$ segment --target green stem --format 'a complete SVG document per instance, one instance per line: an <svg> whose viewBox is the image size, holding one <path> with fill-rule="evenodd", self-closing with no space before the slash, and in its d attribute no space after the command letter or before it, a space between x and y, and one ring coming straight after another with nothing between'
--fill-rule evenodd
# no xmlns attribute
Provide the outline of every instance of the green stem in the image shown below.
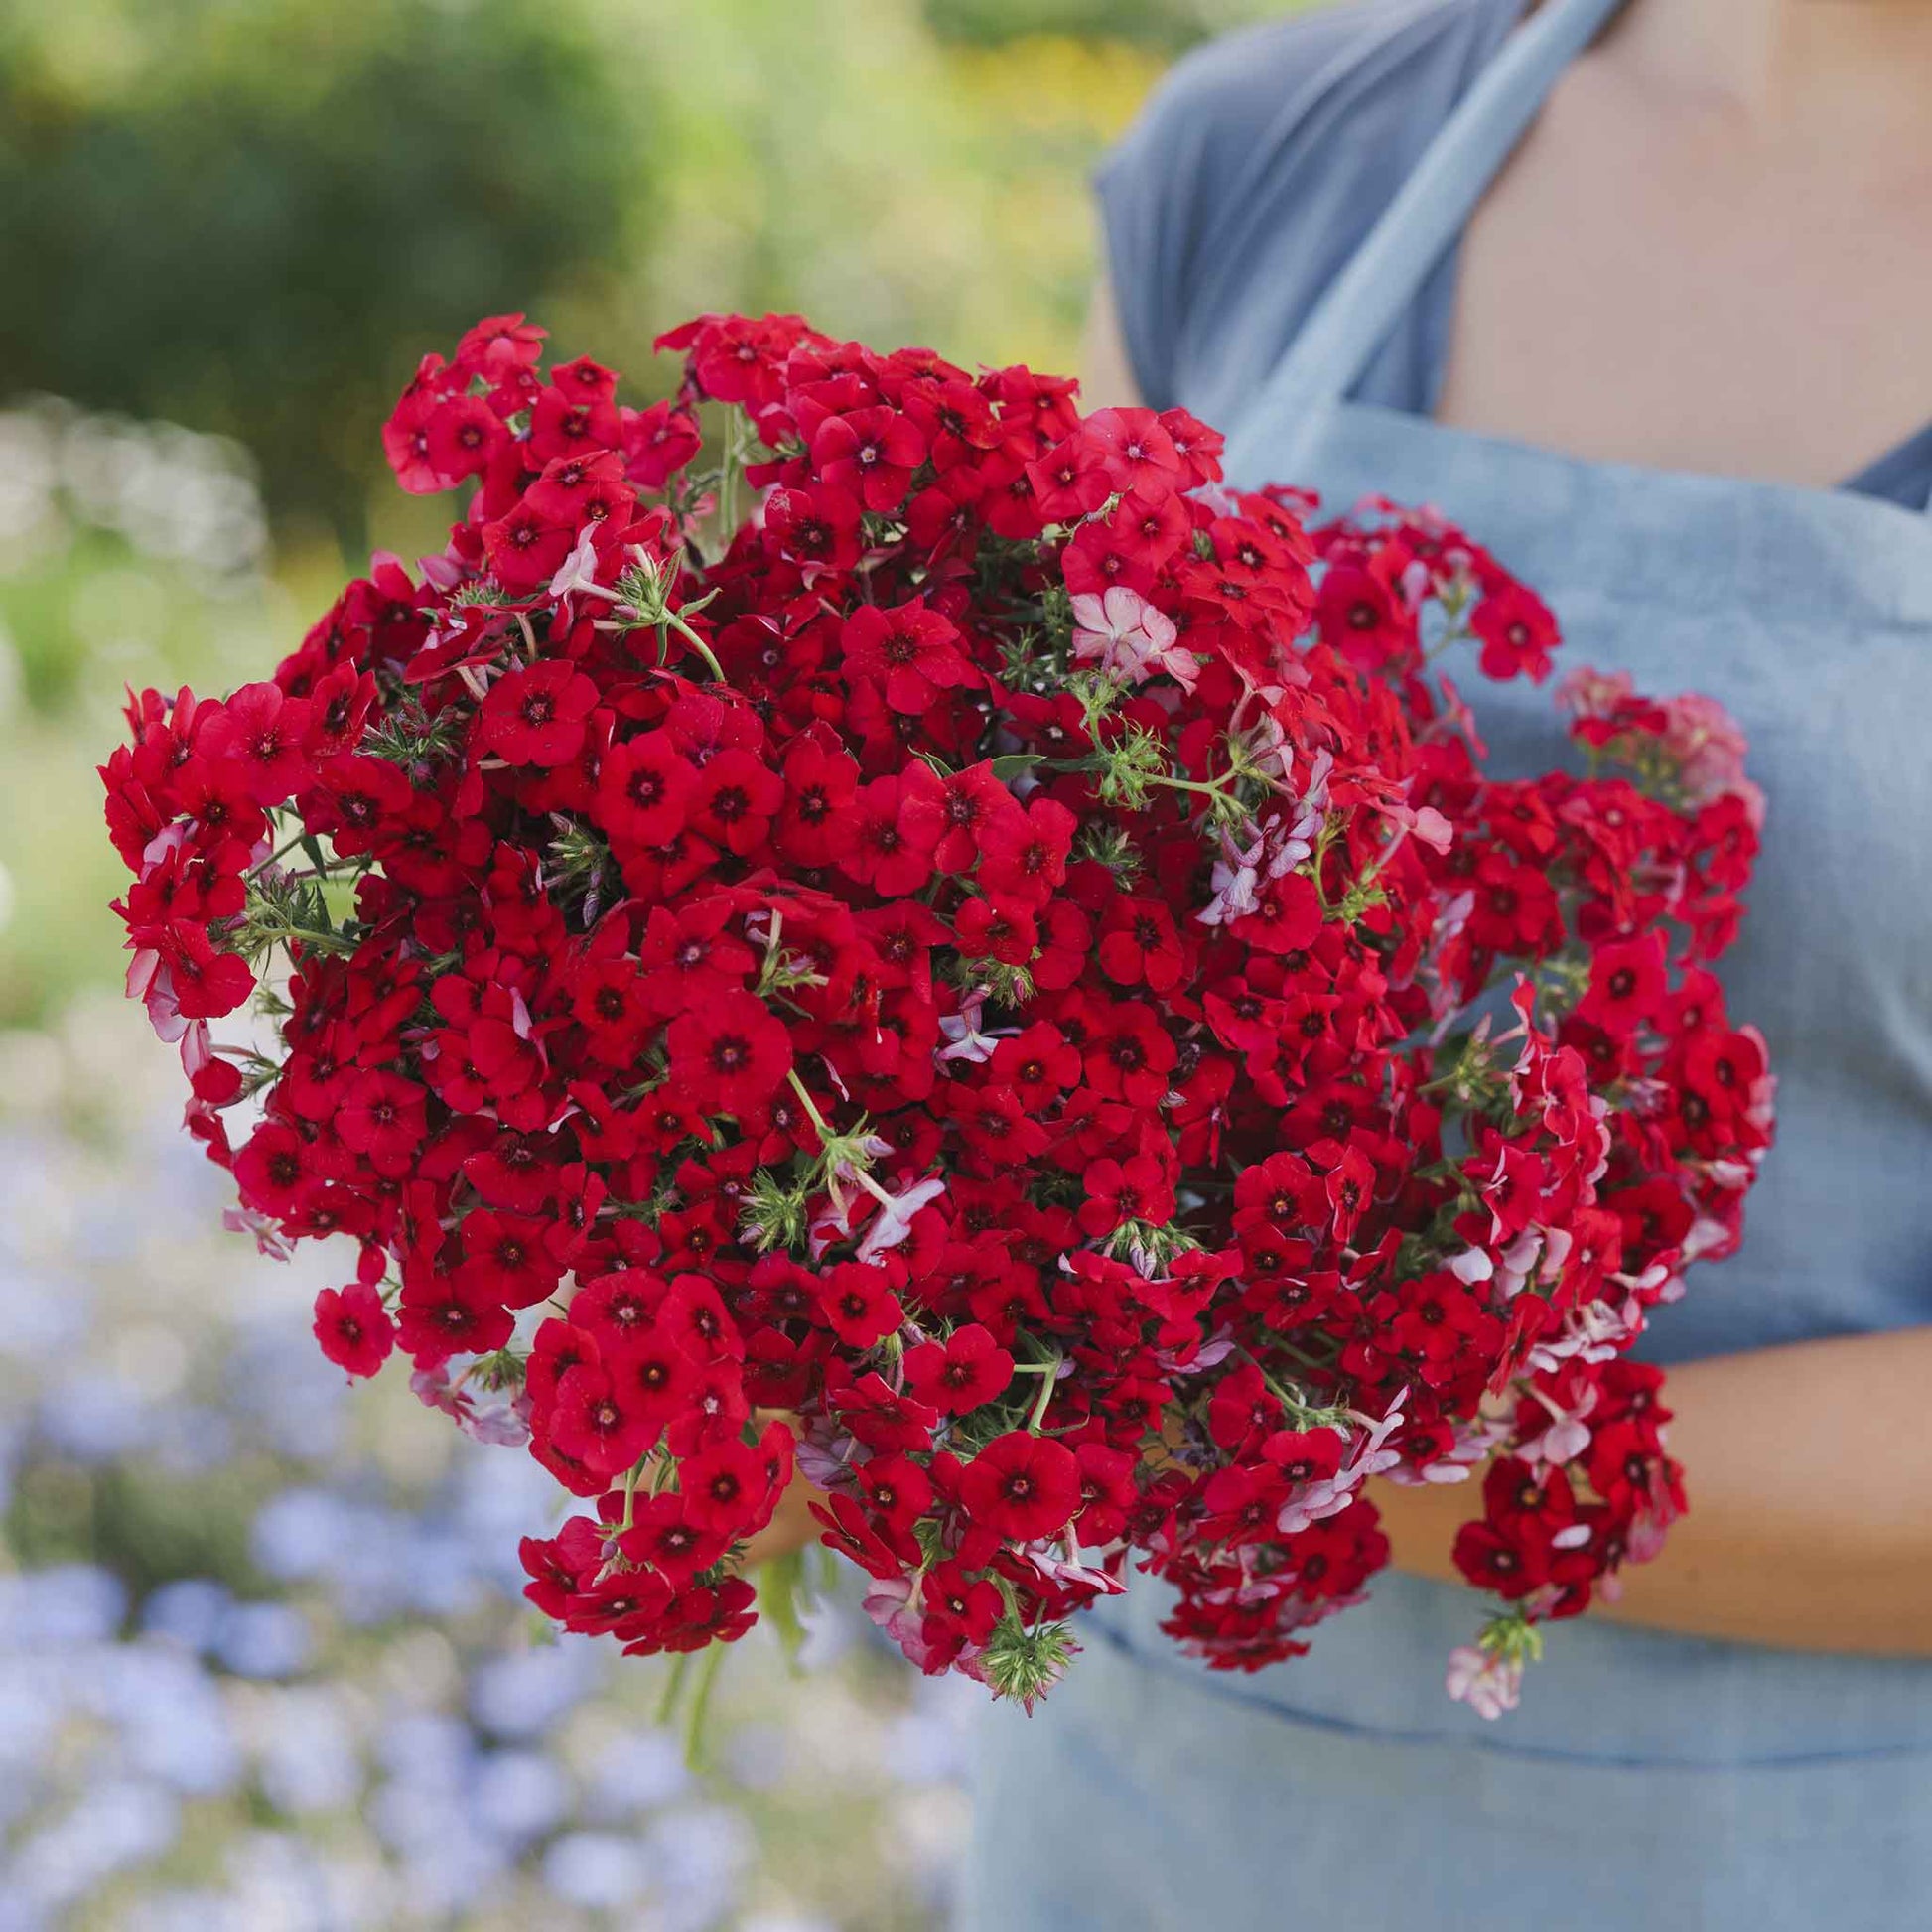
<svg viewBox="0 0 1932 1932"><path fill-rule="evenodd" d="M1031 1433L1038 1434L1043 1424L1043 1419L1056 1387L1058 1374L1063 1358L1056 1355L1050 1364L1036 1365L1043 1370L1050 1369L1051 1373L1044 1373L1039 1391L1029 1417L1028 1428Z"/></svg>
<svg viewBox="0 0 1932 1932"><path fill-rule="evenodd" d="M634 1526L634 1498L642 1464L638 1463L631 1466L625 1473L623 1479L624 1504L621 1518L615 1535L619 1540Z"/></svg>
<svg viewBox="0 0 1932 1932"><path fill-rule="evenodd" d="M741 442L741 421L734 409L728 416L719 487L718 526L723 533L722 544L727 548L737 528L737 487L744 451Z"/></svg>
<svg viewBox="0 0 1932 1932"><path fill-rule="evenodd" d="M686 1651L675 1655L656 1714L655 1722L660 1726L667 1725L678 1709L689 1673L691 1652Z"/></svg>
<svg viewBox="0 0 1932 1932"><path fill-rule="evenodd" d="M1200 793L1210 797L1219 798L1225 794L1228 783L1234 780L1231 772L1225 779L1208 781L1195 781L1168 774L1155 774L1154 782L1175 789Z"/></svg>
<svg viewBox="0 0 1932 1932"><path fill-rule="evenodd" d="M710 648L694 629L677 613L671 613L666 616L669 626L678 632L704 660L710 669L715 681L722 684L728 682L719 662Z"/></svg>
<svg viewBox="0 0 1932 1932"><path fill-rule="evenodd" d="M1333 1363L1324 1363L1297 1346L1285 1340L1281 1340L1275 1344L1283 1352L1292 1356L1308 1368L1321 1372L1326 1372L1332 1369Z"/></svg>
<svg viewBox="0 0 1932 1932"><path fill-rule="evenodd" d="M251 876L276 864L289 853L301 846L308 835L304 832L300 832L287 843L272 853L256 867L252 869Z"/></svg>
<svg viewBox="0 0 1932 1932"><path fill-rule="evenodd" d="M277 945L299 941L306 947L345 954L354 952L359 942L337 933L318 931L283 924L272 930L255 925L251 935L262 940L262 951Z"/></svg>
<svg viewBox="0 0 1932 1932"><path fill-rule="evenodd" d="M726 1645L714 1639L706 1648L684 1731L684 1753L687 1767L694 1772L703 1770L705 1762L705 1726L714 1686L725 1655Z"/></svg>
<svg viewBox="0 0 1932 1932"><path fill-rule="evenodd" d="M892 1196L862 1169L853 1169L851 1177L862 1189L870 1194L880 1206L890 1209L896 1204Z"/></svg>
<svg viewBox="0 0 1932 1932"><path fill-rule="evenodd" d="M754 1578L760 1615L769 1622L777 1637L788 1667L796 1672L796 1661L806 1635L799 1613L800 1598L806 1589L804 1548L800 1548L770 1559L758 1568Z"/></svg>
<svg viewBox="0 0 1932 1932"><path fill-rule="evenodd" d="M788 1082L797 1094L811 1121L823 1140L834 1139L834 1132L824 1118L794 1066L787 1071Z"/></svg>
<svg viewBox="0 0 1932 1932"><path fill-rule="evenodd" d="M1313 1420L1331 1412L1320 1405L1292 1392L1256 1362L1257 1369L1261 1373L1266 1386L1300 1427L1309 1427ZM1311 1367L1319 1367L1306 1356L1296 1351L1299 1358Z"/></svg>

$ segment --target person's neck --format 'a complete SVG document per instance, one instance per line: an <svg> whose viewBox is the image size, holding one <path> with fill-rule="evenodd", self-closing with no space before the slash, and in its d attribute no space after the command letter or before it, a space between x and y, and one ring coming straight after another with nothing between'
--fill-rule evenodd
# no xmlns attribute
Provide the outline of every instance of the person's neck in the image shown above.
<svg viewBox="0 0 1932 1932"><path fill-rule="evenodd" d="M1896 139L1924 152L1932 115L1932 0L1632 0L1612 27L1604 50L1650 85L1662 85L1748 120L1768 138L1789 137L1799 141L1856 139L1861 147Z"/></svg>

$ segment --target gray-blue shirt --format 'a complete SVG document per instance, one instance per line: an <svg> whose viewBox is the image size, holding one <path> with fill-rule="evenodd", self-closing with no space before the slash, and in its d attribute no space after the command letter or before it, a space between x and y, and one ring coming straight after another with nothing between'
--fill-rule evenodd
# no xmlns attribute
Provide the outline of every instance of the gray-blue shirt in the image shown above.
<svg viewBox="0 0 1932 1932"><path fill-rule="evenodd" d="M1181 404L1218 427L1228 427L1383 211L1452 108L1524 12L1523 0L1352 0L1212 40L1177 64L1096 176L1123 335L1141 393L1155 408ZM1458 250L1448 249L1351 392L1356 400L1433 415L1447 355ZM1919 509L1932 500L1932 424L1841 485Z"/></svg>
<svg viewBox="0 0 1932 1932"><path fill-rule="evenodd" d="M1373 488L1442 507L1548 597L1566 631L1565 659L1628 673L1642 691L1707 691L1742 725L1769 807L1744 929L1720 966L1731 1015L1763 1030L1777 1076L1778 1137L1747 1209L1742 1248L1657 1320L1657 1360L1922 1326L1932 1315L1932 925L1925 827L1932 822L1932 518L1871 495L1603 463L1427 422L1448 305L1437 256L1567 53L1603 21L1611 0L1551 0L1519 38L1504 0L1378 1L1229 42L1189 63L1121 152L1106 185L1133 349L1149 394L1240 427L1239 474L1307 477L1344 505ZM1238 1932L1305 1923L1367 1932L1555 1925L1567 1932L1887 1932L1928 1921L1932 1868L1932 1662L1726 1643L1585 1618L1553 1623L1519 1710L1493 1726L1442 1696L1444 1659L1482 1613L1467 1591L1393 1572L1283 1668L1211 1674L1185 1660L1160 1626L1173 1599L1145 1576L1080 1621L1081 1656L1040 1717L985 1725L963 1923L975 1932L1199 1925ZM1496 772L1548 771L1568 749L1547 691L1471 678L1466 689ZM1263 403L1262 372L1460 93L1465 104L1336 309ZM1333 408L1368 342L1408 303L1349 408ZM1503 40L1485 87L1468 78Z"/></svg>

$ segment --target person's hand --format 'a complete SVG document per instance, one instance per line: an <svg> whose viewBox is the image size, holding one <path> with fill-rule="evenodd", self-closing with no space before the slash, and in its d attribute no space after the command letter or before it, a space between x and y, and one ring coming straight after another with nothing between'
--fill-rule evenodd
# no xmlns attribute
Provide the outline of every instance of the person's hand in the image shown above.
<svg viewBox="0 0 1932 1932"><path fill-rule="evenodd" d="M1818 1339L1673 1365L1665 1388L1670 1449L1684 1467L1691 1505L1653 1562L1624 1566L1615 1598L1599 1592L1590 1613L1649 1627L1779 1648L1925 1658L1932 1655L1932 1446L1923 1396L1932 1374L1932 1326ZM1371 1484L1397 1568L1440 1581L1463 1583L1450 1555L1458 1525L1482 1514L1476 1483L1404 1485Z"/></svg>

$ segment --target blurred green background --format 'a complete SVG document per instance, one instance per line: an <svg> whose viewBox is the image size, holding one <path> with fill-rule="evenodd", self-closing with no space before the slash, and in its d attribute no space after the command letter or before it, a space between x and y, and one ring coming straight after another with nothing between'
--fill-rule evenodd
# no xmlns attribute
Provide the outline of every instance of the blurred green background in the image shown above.
<svg viewBox="0 0 1932 1932"><path fill-rule="evenodd" d="M693 1779L652 1715L657 1671L579 1644L533 1648L514 1574L515 1536L544 1527L526 1458L468 1446L395 1386L348 1395L305 1332L313 1288L219 1231L220 1178L180 1136L174 1059L119 997L118 888L91 766L117 739L122 685L223 689L264 674L376 544L411 558L442 543L438 515L387 483L376 431L408 371L482 313L520 308L551 328L560 355L590 352L625 371L633 401L668 379L648 349L652 334L700 309L800 309L833 333L1070 369L1093 257L1086 174L1171 60L1196 38L1291 0L10 0L0 7L0 1932L453 1925L878 1932L938 1922L964 1819L958 1704L923 1687L827 1612L807 1683L785 1682L768 1645L732 1661L717 1763Z"/></svg>
<svg viewBox="0 0 1932 1932"><path fill-rule="evenodd" d="M0 942L0 1027L40 1022L68 988L111 975L116 947L102 904L114 885L87 773L124 681L225 686L260 671L375 541L411 556L441 540L431 516L385 485L376 431L415 359L487 311L522 308L551 327L561 352L591 351L626 371L633 395L662 380L647 345L658 329L701 309L797 307L827 329L889 345L921 341L961 359L1070 367L1092 255L1086 173L1173 54L1207 31L1276 9L1261 0L13 0L0 14L0 858L10 882Z"/></svg>

